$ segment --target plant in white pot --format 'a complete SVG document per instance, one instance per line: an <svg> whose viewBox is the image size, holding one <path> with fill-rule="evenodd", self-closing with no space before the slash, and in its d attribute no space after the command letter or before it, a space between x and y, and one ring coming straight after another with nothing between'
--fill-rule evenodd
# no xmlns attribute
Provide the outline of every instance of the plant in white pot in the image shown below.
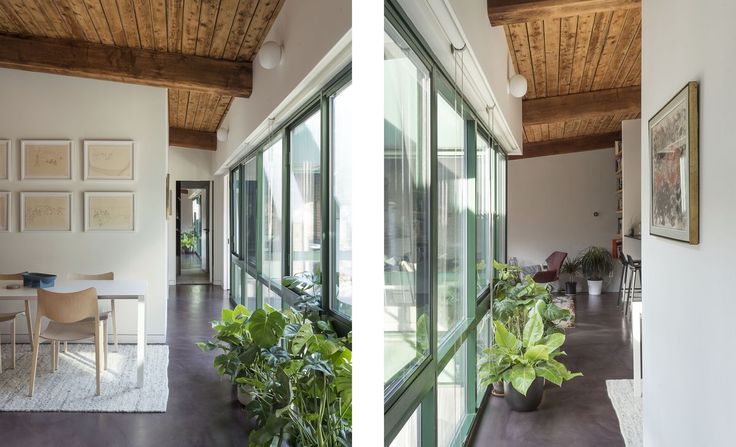
<svg viewBox="0 0 736 447"><path fill-rule="evenodd" d="M591 295L600 295L602 290L603 283L603 279L609 276L613 269L613 259L610 253L605 248L592 246L586 249L580 258L580 266L587 280L588 286L588 293Z"/></svg>

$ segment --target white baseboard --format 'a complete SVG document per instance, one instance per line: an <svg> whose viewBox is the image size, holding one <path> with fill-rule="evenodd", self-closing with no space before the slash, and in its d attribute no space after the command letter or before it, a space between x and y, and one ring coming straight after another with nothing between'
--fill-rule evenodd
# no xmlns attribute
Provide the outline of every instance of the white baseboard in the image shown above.
<svg viewBox="0 0 736 447"><path fill-rule="evenodd" d="M222 286L222 281L216 280L214 280L213 283L213 285L220 286Z"/></svg>
<svg viewBox="0 0 736 447"><path fill-rule="evenodd" d="M166 339L165 335L159 334L150 334L146 336L146 344L166 344ZM119 343L126 344L137 344L137 338L135 334L119 334L118 339ZM29 338L27 334L16 334L16 343L20 343L25 344L29 343ZM2 343L10 343L10 334L4 334L0 336ZM88 340L84 340L74 343L92 343L92 339ZM110 342L112 342L112 334L110 334Z"/></svg>

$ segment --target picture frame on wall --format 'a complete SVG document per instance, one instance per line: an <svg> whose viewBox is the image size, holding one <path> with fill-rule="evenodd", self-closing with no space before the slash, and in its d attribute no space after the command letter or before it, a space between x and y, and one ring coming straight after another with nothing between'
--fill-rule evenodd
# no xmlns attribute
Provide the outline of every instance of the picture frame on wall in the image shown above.
<svg viewBox="0 0 736 447"><path fill-rule="evenodd" d="M136 143L131 140L85 140L83 144L84 148L84 180L134 180L135 176L135 161Z"/></svg>
<svg viewBox="0 0 736 447"><path fill-rule="evenodd" d="M0 191L0 233L5 232L9 232L11 223L11 193L9 192Z"/></svg>
<svg viewBox="0 0 736 447"><path fill-rule="evenodd" d="M72 140L21 140L21 180L72 180Z"/></svg>
<svg viewBox="0 0 736 447"><path fill-rule="evenodd" d="M650 234L693 244L699 244L699 158L698 83L691 81L648 121L649 137L651 182L650 221Z"/></svg>
<svg viewBox="0 0 736 447"><path fill-rule="evenodd" d="M72 232L72 192L20 192L20 214L21 232Z"/></svg>
<svg viewBox="0 0 736 447"><path fill-rule="evenodd" d="M7 139L0 139L0 181L9 180L10 178L11 154L11 150L12 144L11 140Z"/></svg>
<svg viewBox="0 0 736 447"><path fill-rule="evenodd" d="M132 192L84 192L84 199L85 206L84 215L84 226L86 232L134 232L136 227L135 194Z"/></svg>

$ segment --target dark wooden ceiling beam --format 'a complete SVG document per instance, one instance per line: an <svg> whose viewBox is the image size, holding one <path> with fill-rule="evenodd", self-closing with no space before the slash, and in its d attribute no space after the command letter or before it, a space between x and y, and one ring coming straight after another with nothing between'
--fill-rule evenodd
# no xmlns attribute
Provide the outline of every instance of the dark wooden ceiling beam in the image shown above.
<svg viewBox="0 0 736 447"><path fill-rule="evenodd" d="M217 147L216 132L207 132L180 128L170 127L169 130L169 145L188 148L216 151Z"/></svg>
<svg viewBox="0 0 736 447"><path fill-rule="evenodd" d="M508 25L546 19L581 15L618 9L637 8L641 6L641 0L487 0L488 15L492 26Z"/></svg>
<svg viewBox="0 0 736 447"><path fill-rule="evenodd" d="M621 139L621 131L611 133L588 135L570 138L559 139L530 143L525 143L523 147L523 155L519 156L509 156L510 161L545 156L565 154L593 150L609 148L613 148L614 142Z"/></svg>
<svg viewBox="0 0 736 447"><path fill-rule="evenodd" d="M577 119L588 119L620 113L629 114L641 112L641 86L630 87L602 90L583 93L526 100L522 101L523 115L523 122L524 126L566 121Z"/></svg>
<svg viewBox="0 0 736 447"><path fill-rule="evenodd" d="M0 67L92 78L217 94L225 96L249 97L252 91L252 67L250 62L238 62L174 53L161 52L137 48L125 48L82 42L41 38L28 38L0 35Z"/></svg>

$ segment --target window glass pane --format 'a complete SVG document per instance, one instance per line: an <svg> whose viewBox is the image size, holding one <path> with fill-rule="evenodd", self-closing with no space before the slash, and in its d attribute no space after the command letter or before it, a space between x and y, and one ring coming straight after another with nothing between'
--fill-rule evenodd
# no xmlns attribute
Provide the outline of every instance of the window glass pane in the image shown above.
<svg viewBox="0 0 736 447"><path fill-rule="evenodd" d="M291 253L291 273L311 272L317 274L320 270L322 234L321 221L321 157L320 142L321 116L319 110L293 129L290 136L290 219L291 237L290 241Z"/></svg>
<svg viewBox="0 0 736 447"><path fill-rule="evenodd" d="M420 447L420 429L419 425L420 417L420 406L414 412L391 443L389 447Z"/></svg>
<svg viewBox="0 0 736 447"><path fill-rule="evenodd" d="M231 297L236 304L242 304L242 270L240 266L232 261L231 266L231 288L230 293Z"/></svg>
<svg viewBox="0 0 736 447"><path fill-rule="evenodd" d="M241 224L240 220L241 216L241 202L240 179L240 167L236 167L231 173L231 214L232 218L231 235L231 252L236 255L240 255L240 240Z"/></svg>
<svg viewBox="0 0 736 447"><path fill-rule="evenodd" d="M502 149L496 146L496 180L495 203L495 242L494 246L496 259L502 262L506 262L506 253L505 249L506 235L506 212L505 207L506 195L506 159L502 153Z"/></svg>
<svg viewBox="0 0 736 447"><path fill-rule="evenodd" d="M440 344L446 336L465 317L466 289L465 251L467 247L466 204L466 163L464 147L464 121L454 104L454 93L450 99L447 93L442 91L437 93L437 123L438 127L437 138L437 231L438 317L438 330Z"/></svg>
<svg viewBox="0 0 736 447"><path fill-rule="evenodd" d="M429 354L429 291L430 285L429 266L429 169L429 72L392 26L387 21L384 39L384 278L384 375L387 386L400 380L418 363Z"/></svg>
<svg viewBox="0 0 736 447"><path fill-rule="evenodd" d="M256 293L257 282L256 279L247 273L245 275L245 288L244 305L252 312L257 308Z"/></svg>
<svg viewBox="0 0 736 447"><path fill-rule="evenodd" d="M483 364L485 356L484 350L490 347L491 341L492 328L491 312L487 312L478 324L477 329L476 347L477 361L476 381L477 385L477 397L476 401L478 406L480 405L485 392L485 387L482 387L480 383L480 368Z"/></svg>
<svg viewBox="0 0 736 447"><path fill-rule="evenodd" d="M467 365L466 342L455 354L438 376L437 390L438 446L444 447L449 445L460 426L466 413L466 371Z"/></svg>
<svg viewBox="0 0 736 447"><path fill-rule="evenodd" d="M268 287L262 284L261 283L262 292L264 307L267 305L272 307L276 309L282 309L282 300L280 296Z"/></svg>
<svg viewBox="0 0 736 447"><path fill-rule="evenodd" d="M244 183L244 214L243 218L244 222L244 257L248 264L254 267L256 266L257 249L256 245L257 233L257 159L254 157L246 162L243 169Z"/></svg>
<svg viewBox="0 0 736 447"><path fill-rule="evenodd" d="M352 156L351 135L352 123L352 90L349 84L331 98L332 170L332 181L333 201L331 213L332 223L332 230L335 235L331 258L331 264L335 270L332 276L335 284L331 306L336 311L348 316L352 315Z"/></svg>
<svg viewBox="0 0 736 447"><path fill-rule="evenodd" d="M263 202L262 241L262 274L265 278L275 281L280 284L282 275L282 149L282 142L281 138L270 145L262 154L263 166L263 179L262 198Z"/></svg>
<svg viewBox="0 0 736 447"><path fill-rule="evenodd" d="M489 142L480 133L476 133L476 252L476 294L482 293L489 284L492 266L492 202L491 189L493 178L491 171L493 154Z"/></svg>

